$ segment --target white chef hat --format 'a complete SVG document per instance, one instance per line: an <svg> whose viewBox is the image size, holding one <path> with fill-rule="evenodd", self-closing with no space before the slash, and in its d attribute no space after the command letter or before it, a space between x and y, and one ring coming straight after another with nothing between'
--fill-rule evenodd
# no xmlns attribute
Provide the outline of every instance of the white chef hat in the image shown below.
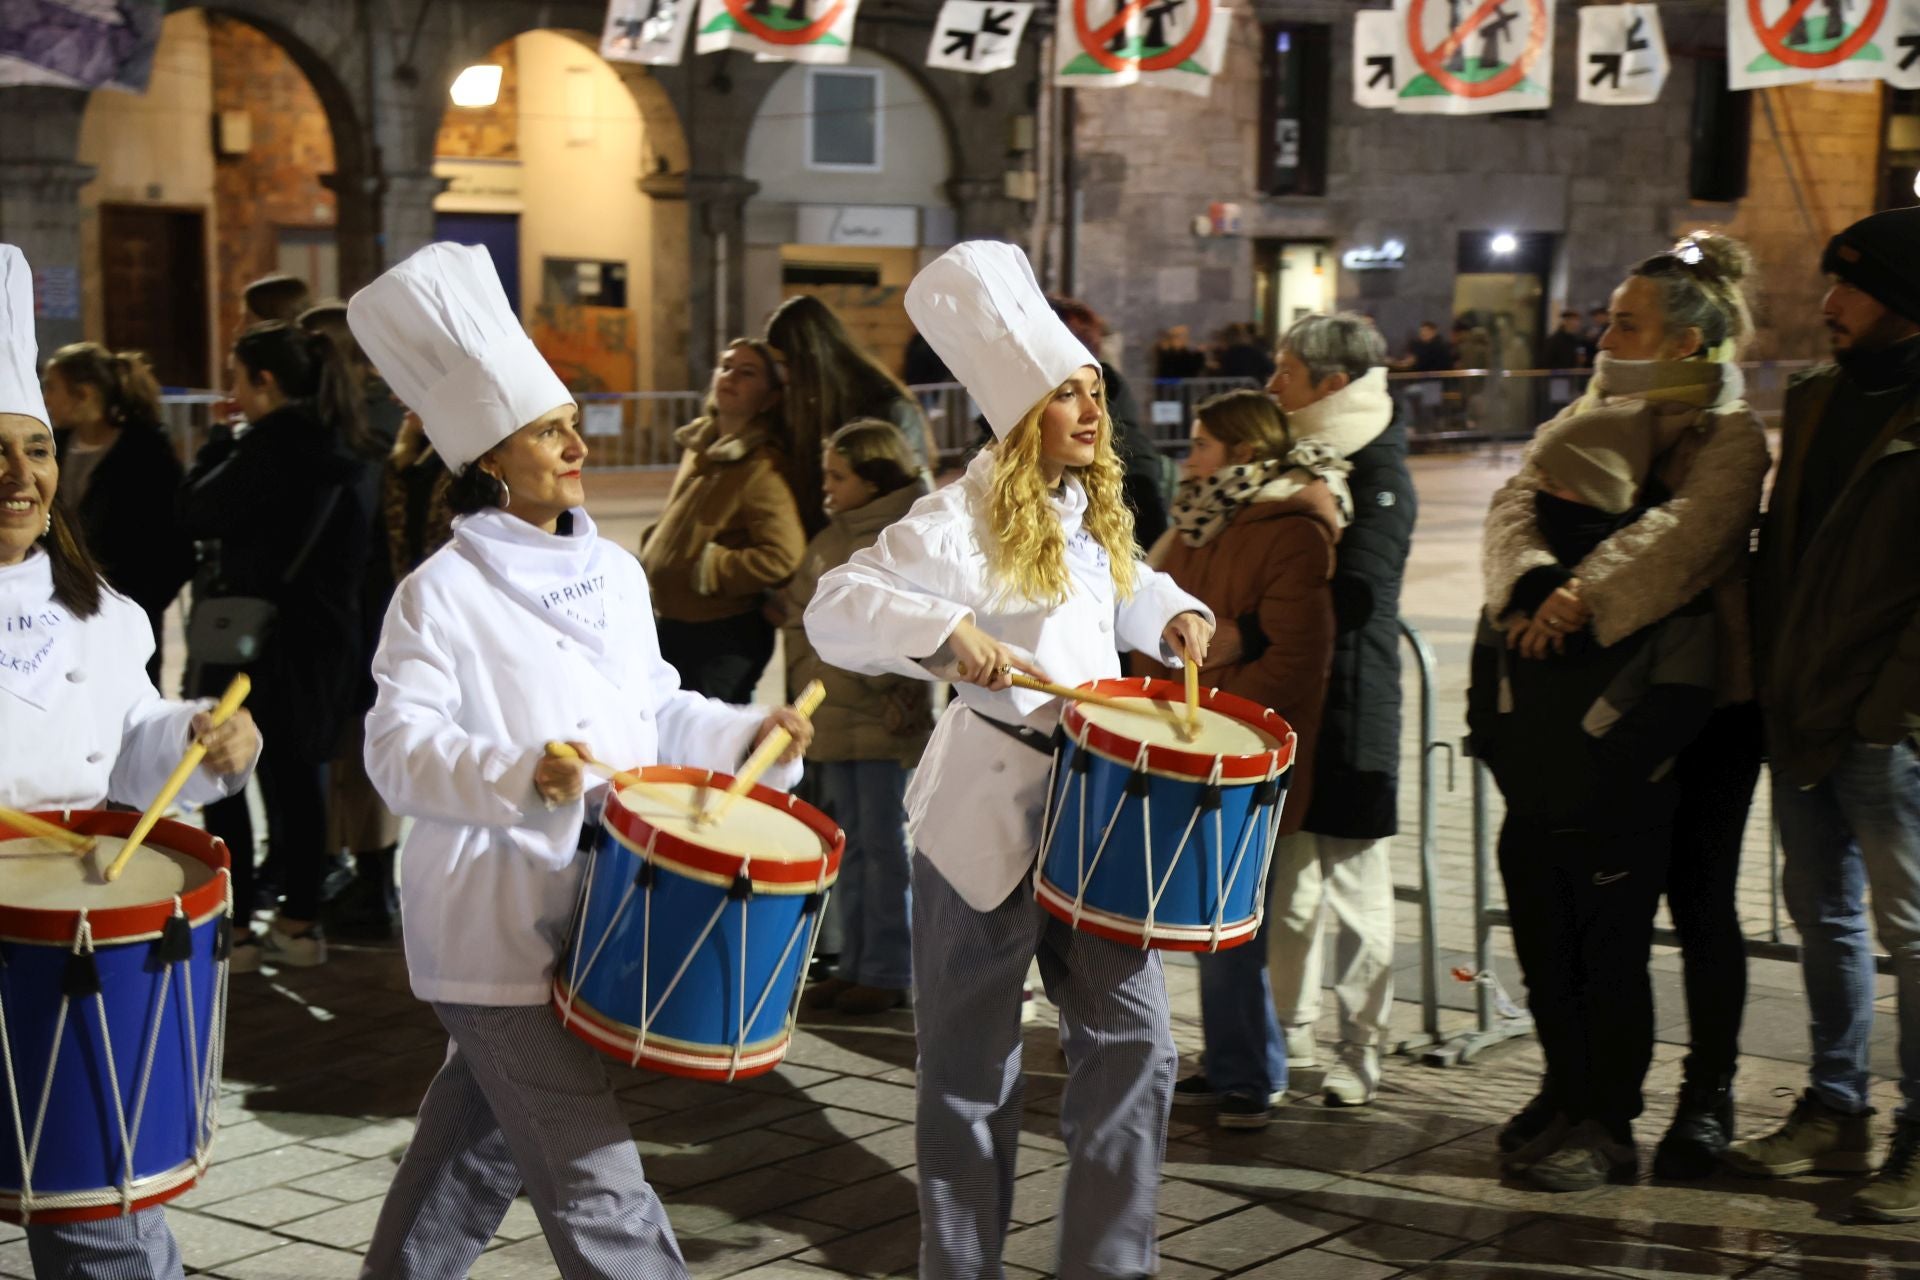
<svg viewBox="0 0 1920 1280"><path fill-rule="evenodd" d="M419 415L429 438L450 469L458 472L515 431L574 398L526 334L510 308L491 259L483 248L438 242L426 246L356 293L347 306L348 323L365 353L402 402Z"/></svg>
<svg viewBox="0 0 1920 1280"><path fill-rule="evenodd" d="M1067 381L1078 369L1100 363L1053 312L1023 251L1011 244L982 240L961 242L919 272L908 287L904 306L919 332L974 397L996 436L1003 439L1041 399Z"/></svg>
<svg viewBox="0 0 1920 1280"><path fill-rule="evenodd" d="M33 283L30 267L22 251L12 244L0 244L0 412L29 416L51 426L42 394L37 361L37 346L34 323Z"/></svg>

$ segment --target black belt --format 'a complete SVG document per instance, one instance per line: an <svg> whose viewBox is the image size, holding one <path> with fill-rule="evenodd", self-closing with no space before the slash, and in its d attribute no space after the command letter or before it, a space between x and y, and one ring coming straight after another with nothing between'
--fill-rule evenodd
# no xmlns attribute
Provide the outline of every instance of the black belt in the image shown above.
<svg viewBox="0 0 1920 1280"><path fill-rule="evenodd" d="M969 707L969 711L978 719L1035 751L1048 755L1052 754L1052 736L1031 728L1005 723Z"/></svg>

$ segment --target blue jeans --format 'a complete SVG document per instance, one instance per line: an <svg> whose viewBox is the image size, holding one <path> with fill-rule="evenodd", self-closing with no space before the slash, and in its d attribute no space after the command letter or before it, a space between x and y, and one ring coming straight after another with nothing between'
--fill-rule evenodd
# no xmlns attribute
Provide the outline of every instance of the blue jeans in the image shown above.
<svg viewBox="0 0 1920 1280"><path fill-rule="evenodd" d="M1808 993L1813 1054L1809 1079L1813 1093L1828 1106L1853 1114L1867 1107L1869 1040L1873 1017L1875 968L1862 899L1870 888L1878 940L1895 961L1902 1116L1920 1117L1920 761L1910 743L1880 749L1856 742L1822 783L1802 791L1775 780L1774 805L1784 851L1783 890L1790 915L1802 938L1803 978Z"/></svg>
<svg viewBox="0 0 1920 1280"><path fill-rule="evenodd" d="M912 986L910 914L911 851L906 832L904 796L912 772L893 760L823 761L814 766L823 807L844 829L848 838L835 888L843 934L836 973L844 980L871 987L905 990Z"/></svg>
<svg viewBox="0 0 1920 1280"><path fill-rule="evenodd" d="M1270 877L1267 884L1268 907L1255 938L1234 948L1213 953L1197 952L1204 1043L1203 1071L1215 1094L1239 1094L1263 1099L1287 1088L1288 1074L1285 1039L1275 1014L1268 973L1268 934L1274 920L1271 902L1276 882ZM1274 855L1274 866L1287 865L1281 855L1288 841L1299 837L1282 836Z"/></svg>

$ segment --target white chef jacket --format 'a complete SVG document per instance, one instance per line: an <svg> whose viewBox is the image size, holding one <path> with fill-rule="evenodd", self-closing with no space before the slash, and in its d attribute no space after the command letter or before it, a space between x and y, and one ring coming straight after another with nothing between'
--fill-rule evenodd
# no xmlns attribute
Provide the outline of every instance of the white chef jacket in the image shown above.
<svg viewBox="0 0 1920 1280"><path fill-rule="evenodd" d="M37 545L20 564L0 568L0 803L23 810L96 809L109 799L145 809L191 745L191 717L213 703L168 701L161 697L144 669L155 648L146 612L124 597L103 586L100 611L89 619L77 619L54 599L50 559ZM217 778L203 768L195 770L180 793L181 802L198 805L218 800L244 786L252 766L231 778Z"/></svg>
<svg viewBox="0 0 1920 1280"><path fill-rule="evenodd" d="M415 819L402 851L403 928L412 989L424 1001L506 1006L545 1003L586 858L576 850L581 827L607 788L550 811L533 789L532 773L549 740L583 740L601 760L625 769L664 761L731 772L737 769L768 711L727 705L680 689L678 674L660 655L647 583L637 559L613 543L602 543L606 642L600 653L508 591L470 552L474 537L512 538L534 547L557 537L504 512L490 511L456 520L453 539L398 585L372 666L378 695L366 721L365 760L370 778L393 813ZM768 770L766 785L788 788L800 776L797 763ZM573 537L598 538L584 511L575 509Z"/></svg>
<svg viewBox="0 0 1920 1280"><path fill-rule="evenodd" d="M1155 653L1168 664L1180 661L1164 644L1163 631L1178 613L1191 611L1211 619L1210 610L1164 575L1139 564L1132 599L1118 603L1106 553L1081 525L1087 496L1070 475L1052 499L1066 535L1071 592L1060 605L1009 599L994 579L981 545L978 518L990 501L993 455L982 452L959 482L922 499L875 543L823 577L803 618L808 636L825 662L861 673L937 678L915 660L934 655L961 621L971 621L997 640L1033 656L1052 681L1070 686L1120 674L1116 647ZM958 684L905 797L912 840L969 905L984 912L998 907L1026 875L1037 853L1050 757L977 720L978 715L1051 734L1062 707L1049 695L1017 688L993 693L973 684Z"/></svg>

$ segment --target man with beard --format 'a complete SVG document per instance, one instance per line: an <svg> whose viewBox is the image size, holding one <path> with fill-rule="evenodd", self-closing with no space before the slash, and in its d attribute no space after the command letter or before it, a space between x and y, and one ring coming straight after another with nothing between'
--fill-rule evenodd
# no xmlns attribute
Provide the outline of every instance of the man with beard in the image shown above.
<svg viewBox="0 0 1920 1280"><path fill-rule="evenodd" d="M1800 936L1813 1046L1809 1087L1778 1132L1734 1145L1725 1158L1735 1171L1757 1176L1872 1170L1868 1060L1876 976L1862 897L1870 895L1880 944L1891 954L1896 978L1901 1100L1887 1157L1850 1205L1854 1216L1874 1221L1920 1221L1920 764L1913 737L1920 724L1920 419L1920 207L1872 214L1832 239L1821 264L1833 282L1822 306L1836 362L1795 380L1785 399L1780 471L1763 525L1755 579L1756 680L1766 718L1775 811L1784 850L1784 892Z"/></svg>

